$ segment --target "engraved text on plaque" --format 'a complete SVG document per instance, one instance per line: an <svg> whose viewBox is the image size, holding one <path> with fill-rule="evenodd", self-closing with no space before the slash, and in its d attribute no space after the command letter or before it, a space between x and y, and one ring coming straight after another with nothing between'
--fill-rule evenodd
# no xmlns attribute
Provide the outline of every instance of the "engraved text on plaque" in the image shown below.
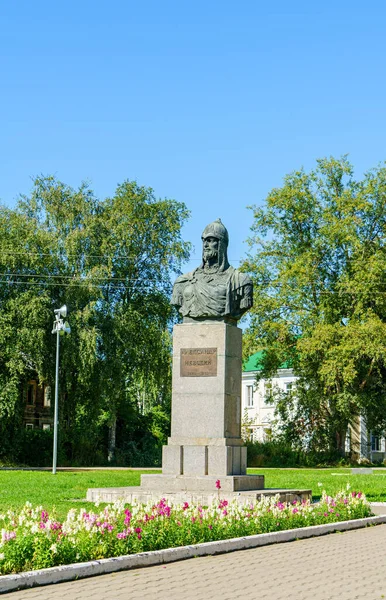
<svg viewBox="0 0 386 600"><path fill-rule="evenodd" d="M182 348L180 351L180 377L209 377L217 375L217 348Z"/></svg>

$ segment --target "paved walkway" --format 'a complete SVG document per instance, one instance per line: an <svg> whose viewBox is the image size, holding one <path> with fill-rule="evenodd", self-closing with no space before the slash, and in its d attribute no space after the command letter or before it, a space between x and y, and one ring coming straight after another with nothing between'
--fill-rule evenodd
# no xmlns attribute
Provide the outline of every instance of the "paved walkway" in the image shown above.
<svg viewBox="0 0 386 600"><path fill-rule="evenodd" d="M1 600L90 600L286 600L294 598L298 600L379 600L386 597L386 524L374 527L270 546L211 557L203 557L170 564L123 572L1 595Z"/></svg>

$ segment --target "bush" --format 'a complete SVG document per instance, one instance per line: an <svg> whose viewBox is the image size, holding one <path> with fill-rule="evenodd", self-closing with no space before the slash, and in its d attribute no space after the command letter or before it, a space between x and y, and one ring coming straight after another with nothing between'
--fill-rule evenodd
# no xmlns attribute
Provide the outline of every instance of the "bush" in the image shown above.
<svg viewBox="0 0 386 600"><path fill-rule="evenodd" d="M53 454L53 430L31 429L23 429L20 438L20 444L17 453L17 457L19 464L38 467L49 466L52 464Z"/></svg>
<svg viewBox="0 0 386 600"><path fill-rule="evenodd" d="M347 463L338 452L307 452L293 448L289 443L281 440L272 440L274 441L260 442L246 442L247 447L248 467L299 467L303 466L310 467L343 464Z"/></svg>

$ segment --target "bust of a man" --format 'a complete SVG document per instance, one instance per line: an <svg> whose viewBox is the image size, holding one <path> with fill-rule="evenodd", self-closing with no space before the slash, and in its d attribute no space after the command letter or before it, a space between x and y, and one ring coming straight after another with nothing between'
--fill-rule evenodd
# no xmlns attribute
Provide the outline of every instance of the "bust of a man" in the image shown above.
<svg viewBox="0 0 386 600"><path fill-rule="evenodd" d="M228 264L227 251L229 239L227 230L219 218L206 227L202 235L203 248L201 265L193 271L178 277L174 285L171 303L178 308L185 321L204 320L223 320L227 322L235 323L253 304L253 285L249 276L235 269Z"/></svg>

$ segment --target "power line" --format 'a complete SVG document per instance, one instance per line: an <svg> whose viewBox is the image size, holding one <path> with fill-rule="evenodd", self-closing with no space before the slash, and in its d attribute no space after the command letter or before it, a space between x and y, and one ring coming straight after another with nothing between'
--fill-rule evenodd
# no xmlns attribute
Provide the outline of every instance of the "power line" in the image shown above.
<svg viewBox="0 0 386 600"><path fill-rule="evenodd" d="M132 259L142 260L144 258L142 256L134 255L125 255L103 254L99 254L101 255L83 253L77 254L71 254L63 253L63 255L51 253L41 252L19 251L8 251L0 250L0 255L9 256L16 256L20 255L24 256L35 256L39 257L48 256L54 258L80 258L84 259L87 258L98 259L100 258L123 259L127 260ZM188 262L201 262L203 258L190 258L185 260ZM238 263L243 259L228 259L229 262L234 263Z"/></svg>
<svg viewBox="0 0 386 600"><path fill-rule="evenodd" d="M65 283L57 282L35 281L18 281L7 279L0 279L0 283L8 284L9 286L13 285L34 286L58 286L62 288L67 287L84 287L89 286L102 289L108 285L112 288L130 290L132 287L119 283L110 283L108 280L106 284L97 283L97 284L89 280L83 280L83 283ZM332 291L327 290L318 292L318 295L339 295L343 294L350 295L369 295L367 291L362 292L358 291ZM145 281L154 282L157 280L142 280L138 279L133 281L141 282L140 287L153 287L155 290L158 286L154 283L150 286L150 284L147 286ZM374 290L369 293L372 295L386 295L386 291L380 291Z"/></svg>
<svg viewBox="0 0 386 600"><path fill-rule="evenodd" d="M0 279L0 283L8 284L9 286L13 285L34 286L41 286L43 287L52 286L50 287L57 286L61 288L80 287L86 287L86 285L97 288L103 289L107 285L93 283L90 281L86 281L82 284L78 283L74 283L70 284L69 283L51 282L36 282L18 281L12 280ZM110 288L130 290L132 288L123 284L111 283ZM155 289L158 287L154 284L147 286L145 281L143 281L140 287L152 287Z"/></svg>
<svg viewBox="0 0 386 600"><path fill-rule="evenodd" d="M97 255L80 252L79 254L68 254L64 251L62 256L59 252L56 254L52 252L41 252L19 251L7 251L1 250L0 255L4 255L9 256L18 255L39 256L37 257L47 256L55 258L103 258L126 259L137 259L140 257L137 255L125 255L103 254Z"/></svg>
<svg viewBox="0 0 386 600"><path fill-rule="evenodd" d="M13 277L36 278L65 279L76 280L80 280L86 283L92 279L107 281L117 281L132 282L143 281L143 279L150 281L159 281L155 278L124 278L92 275L90 278L88 278L78 275L64 275L42 274L15 273L0 273L0 277Z"/></svg>

